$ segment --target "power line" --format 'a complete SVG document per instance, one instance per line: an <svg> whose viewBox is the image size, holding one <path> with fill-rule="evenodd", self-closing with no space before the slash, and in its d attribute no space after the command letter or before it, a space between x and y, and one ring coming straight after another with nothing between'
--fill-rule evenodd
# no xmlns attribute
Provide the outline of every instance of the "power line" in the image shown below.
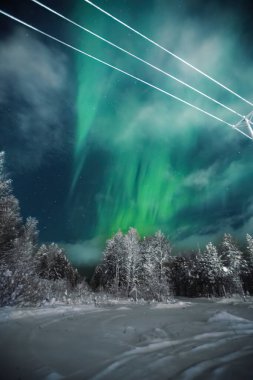
<svg viewBox="0 0 253 380"><path fill-rule="evenodd" d="M147 61L141 58L113 43L99 35L84 27L70 19L58 12L51 8L36 0L30 0L33 2L42 7L61 18L77 27L101 40L106 43L134 58L143 63L169 77L181 84L187 87L197 93L201 95L215 103L231 112L242 118L245 116L241 114L229 107L220 102L203 92L190 85L169 73L159 68Z"/></svg>
<svg viewBox="0 0 253 380"><path fill-rule="evenodd" d="M71 49L86 56L111 68L117 71L122 73L127 76L132 78L158 91L163 93L168 96L173 98L207 115L236 130L247 138L252 139L248 135L233 125L210 113L184 100L146 81L133 75L110 64L104 61L73 46L47 33L31 25L4 11L0 10L0 14L2 14L7 17L33 30Z"/></svg>
<svg viewBox="0 0 253 380"><path fill-rule="evenodd" d="M252 103L235 92L217 80L213 78L209 75L188 62L177 55L171 51L167 49L162 46L135 29L130 26L124 22L120 20L111 14L95 4L89 0L84 0L84 1L97 9L108 16L113 19L127 28L140 36L154 45L158 47L175 58L199 73L207 78L213 82L237 97L251 106L253 106L253 103Z"/></svg>

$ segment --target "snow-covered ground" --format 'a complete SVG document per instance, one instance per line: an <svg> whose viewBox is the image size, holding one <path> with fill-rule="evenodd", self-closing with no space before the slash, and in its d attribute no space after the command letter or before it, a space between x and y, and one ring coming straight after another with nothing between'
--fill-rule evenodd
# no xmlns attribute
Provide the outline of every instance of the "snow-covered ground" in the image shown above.
<svg viewBox="0 0 253 380"><path fill-rule="evenodd" d="M178 379L182 380L199 379L247 380L253 378L253 300L246 302L236 298L228 300L184 299L172 304L147 304L141 305L128 302L123 302L97 307L91 305L83 306L58 306L36 309L26 309L4 308L0 310L0 362L2 379L35 379L55 380L60 379L89 379L93 380L106 379L124 380L145 379Z"/></svg>

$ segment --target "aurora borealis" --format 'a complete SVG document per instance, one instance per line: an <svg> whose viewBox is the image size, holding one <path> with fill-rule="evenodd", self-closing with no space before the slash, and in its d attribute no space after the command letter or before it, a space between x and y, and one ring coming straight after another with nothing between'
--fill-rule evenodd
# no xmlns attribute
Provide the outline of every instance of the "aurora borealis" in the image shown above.
<svg viewBox="0 0 253 380"><path fill-rule="evenodd" d="M108 162L104 163L104 176L96 202L97 210L97 223L95 227L95 234L107 236L120 228L125 231L131 226L136 227L141 234L149 234L160 228L171 235L179 236L191 230L198 234L198 229L203 229L203 213L213 206L214 198L224 209L224 203L229 202L229 194L221 195L219 202L212 181L216 182L220 170L216 156L210 157L205 139L209 142L209 148L216 144L227 148L227 143L231 144L231 149L235 150L239 144L251 146L234 133L193 111L170 100L138 83L132 83L120 74L91 62L85 62L80 58L78 62L79 83L77 112L78 118L76 137L76 166L73 183L79 193L76 179L82 170L85 158L94 149L101 149L106 152ZM222 17L219 22L220 31L212 30L210 20L207 26L206 19L200 21L200 14L192 18L188 18L183 30L180 25L180 18L184 20L186 8L175 1L171 7L172 15L164 2L150 2L150 5L137 10L139 27L165 46L174 46L183 55L187 49L190 62L197 64L204 61L204 66L210 72L225 78L226 65L238 52L236 48L237 38L235 34L228 36L228 27L232 29L238 20L234 19L222 26ZM220 88L212 84L143 40L104 16L88 8L88 17L96 21L96 29L92 23L92 30L156 65L199 87L221 101L226 102L242 112L246 112L247 107ZM174 90L176 94L203 107L217 115L235 121L234 116L206 100L189 91L140 63L98 41L93 47L94 37L87 37L84 45L93 46L92 51L112 63L166 89ZM114 4L110 9L115 14L122 15ZM161 25L152 28L148 27L154 20ZM78 21L83 25L82 14L78 13ZM235 68L231 68L231 75L238 75ZM214 163L210 167L210 158ZM221 184L220 193L224 192ZM199 22L192 21L196 17ZM195 212L196 218L191 218Z"/></svg>
<svg viewBox="0 0 253 380"><path fill-rule="evenodd" d="M86 241L103 240L119 229L125 231L132 225L143 235L150 234L161 228L171 238L176 247L191 249L217 238L225 231L232 232L240 239L245 232L253 233L253 199L251 187L253 175L252 154L252 143L233 130L142 84L111 69L53 43L48 48L51 53L55 52L62 75L48 82L49 89L36 87L36 93L41 102L41 94L37 90L58 94L54 115L50 104L51 124L46 119L48 105L44 97L43 126L37 124L41 131L40 140L47 139L52 127L57 132L52 149L44 149L36 166L20 172L13 162L12 171L16 179L18 195L25 213L31 213L42 221L42 229L47 225L44 238L54 240L55 224L57 228L56 240L73 247L87 245ZM252 29L250 19L251 1L238 2L234 1L208 1L204 3L199 0L181 1L150 0L137 2L133 0L96 0L97 4L214 77L253 102ZM83 1L66 2L54 1L42 2L84 26L164 70L174 75L241 113L248 114L251 110L249 106L99 12ZM95 56L180 97L231 123L239 121L233 114L90 35L37 8L28 1L24 2L28 20ZM18 130L15 141L10 138L11 133L5 126L10 119L6 111L17 103L20 114L25 115L25 107L19 98L11 96L7 86L1 85L0 100L2 109L1 126L4 135L0 148L17 156L36 155L36 149L23 151L21 141L29 141L30 126L18 127L21 117L11 119L12 130ZM16 25L10 24L1 38L1 51L11 44L10 34L14 36ZM51 166L60 178L49 187L46 174ZM47 47L47 40L30 31L29 38ZM29 88L26 103L31 113L41 103L29 100ZM1 60L0 67L0 78L7 78L7 69ZM25 186L23 181L31 176L39 179L32 184ZM45 197L45 191L38 190L41 186L47 190L42 212L40 198ZM48 222L44 216L48 209L53 220ZM43 72L50 72L51 56ZM44 138L42 131L45 125L51 125ZM53 201L58 198L62 201L55 210ZM17 15L25 15L17 6ZM42 73L35 73L38 83ZM35 194L27 200L28 192ZM92 260L83 256L83 262ZM42 50L40 62L44 63ZM13 67L12 73L21 69ZM24 61L27 48L22 54Z"/></svg>

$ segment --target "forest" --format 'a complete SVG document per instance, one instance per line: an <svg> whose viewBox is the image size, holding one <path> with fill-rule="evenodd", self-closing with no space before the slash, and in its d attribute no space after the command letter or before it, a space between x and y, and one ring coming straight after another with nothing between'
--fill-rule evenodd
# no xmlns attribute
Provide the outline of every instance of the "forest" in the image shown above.
<svg viewBox="0 0 253 380"><path fill-rule="evenodd" d="M5 156L3 151L0 155L0 305L41 305L58 301L70 303L79 302L79 303L96 302L97 294L106 294L112 297L128 297L135 301L142 300L146 301L169 302L176 296L197 297L228 297L235 293L245 297L253 294L253 237L247 233L245 248L240 249L230 234L225 234L222 241L217 247L211 242L201 251L185 255L173 255L171 243L160 230L152 236L141 238L136 229L132 228L125 234L120 231L107 241L101 260L95 270L89 285L68 260L67 255L61 247L54 243L48 244L39 244L39 232L37 227L38 221L30 217L24 222L21 216L19 202L13 193L12 182L5 173Z"/></svg>
<svg viewBox="0 0 253 380"><path fill-rule="evenodd" d="M253 294L253 238L247 233L246 238L247 245L243 252L239 249L230 234L225 234L217 249L213 243L208 243L203 251L184 256L176 256L172 255L171 243L160 230L154 235L141 239L135 229L130 228L126 235L119 232L107 241L102 262L96 269L92 282L95 288L105 289L112 294L130 296L136 299L141 298L149 300L166 301L174 296L198 297L202 296L227 297L233 294L239 294L243 297Z"/></svg>

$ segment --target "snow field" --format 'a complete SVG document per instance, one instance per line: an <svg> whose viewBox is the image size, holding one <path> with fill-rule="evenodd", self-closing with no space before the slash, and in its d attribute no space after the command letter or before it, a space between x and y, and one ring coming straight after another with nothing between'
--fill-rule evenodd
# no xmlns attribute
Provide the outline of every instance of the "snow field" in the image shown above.
<svg viewBox="0 0 253 380"><path fill-rule="evenodd" d="M223 303L201 299L184 299L172 304L150 304L118 303L96 307L91 305L79 306L62 306L31 310L6 308L0 311L0 337L1 373L7 374L9 379L45 379L49 380L66 379L109 379L136 380L142 378L153 380L174 379L184 380L197 379L233 379L252 379L253 339L253 315L251 302L246 303L237 299L236 303Z"/></svg>

